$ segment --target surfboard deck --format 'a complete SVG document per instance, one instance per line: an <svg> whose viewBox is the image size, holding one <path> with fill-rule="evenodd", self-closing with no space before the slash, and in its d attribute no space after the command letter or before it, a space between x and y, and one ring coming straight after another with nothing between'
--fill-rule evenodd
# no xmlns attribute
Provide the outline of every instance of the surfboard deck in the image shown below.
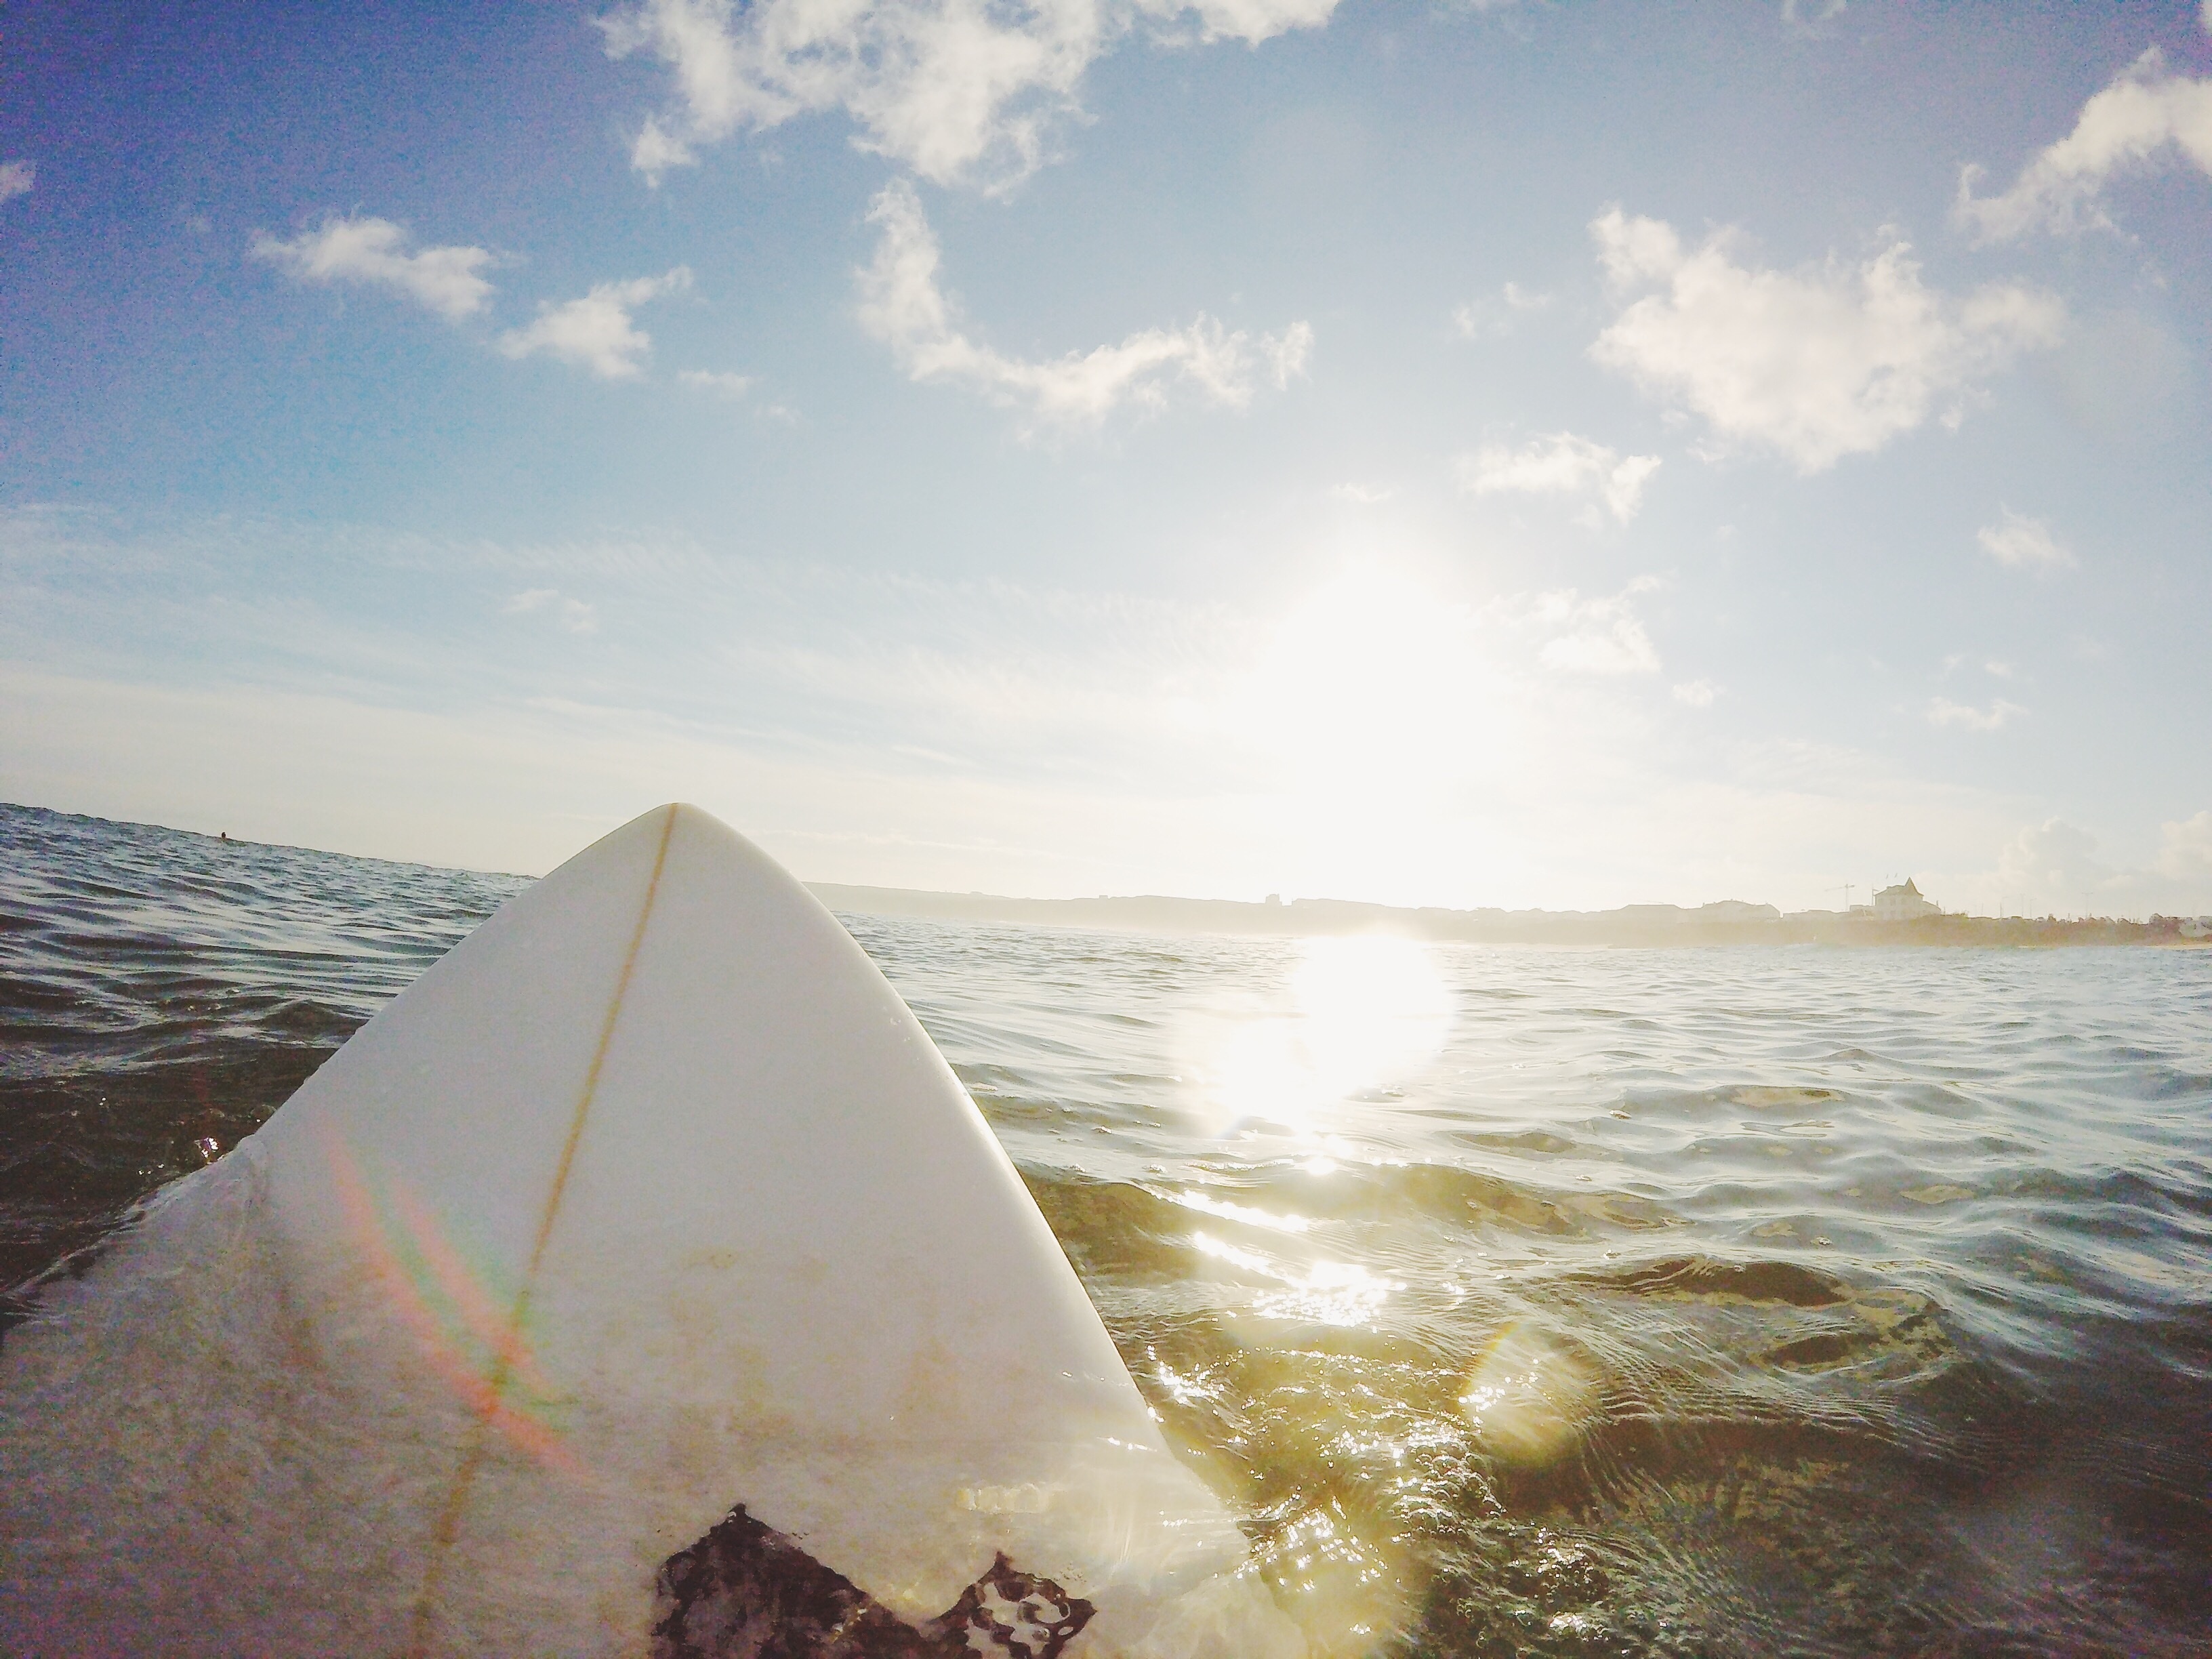
<svg viewBox="0 0 2212 1659"><path fill-rule="evenodd" d="M31 1652L700 1654L763 1652L762 1573L810 1608L844 1607L852 1629L986 1653L1293 1659L1305 1645L1249 1570L1244 1539L1216 1496L1170 1452L1065 1257L981 1116L902 1000L836 920L762 852L699 810L677 805L635 819L516 897L383 1010L230 1156L169 1188L0 1348L0 1633Z"/></svg>

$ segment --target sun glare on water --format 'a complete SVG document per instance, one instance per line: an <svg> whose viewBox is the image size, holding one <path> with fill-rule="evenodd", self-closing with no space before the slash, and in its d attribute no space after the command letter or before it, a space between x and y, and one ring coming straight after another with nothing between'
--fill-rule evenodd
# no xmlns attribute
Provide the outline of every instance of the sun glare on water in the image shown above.
<svg viewBox="0 0 2212 1659"><path fill-rule="evenodd" d="M1247 1018L1212 1027L1203 1037L1203 1108L1223 1134L1267 1126L1313 1143L1313 1152L1324 1157L1336 1107L1407 1080L1441 1049L1451 1026L1451 1000L1429 949L1418 941L1381 934L1304 940L1282 1000Z"/></svg>

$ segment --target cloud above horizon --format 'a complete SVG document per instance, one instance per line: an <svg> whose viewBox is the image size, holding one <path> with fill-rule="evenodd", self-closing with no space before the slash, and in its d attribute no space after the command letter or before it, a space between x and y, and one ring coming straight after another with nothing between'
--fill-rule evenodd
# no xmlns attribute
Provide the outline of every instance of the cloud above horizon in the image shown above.
<svg viewBox="0 0 2212 1659"><path fill-rule="evenodd" d="M2212 78L2193 79L2170 73L2162 53L2154 46L2085 103L2070 133L2044 149L2024 167L2010 189L1980 198L1972 192L1986 170L1972 163L1962 169L1954 212L1957 221L1979 244L2014 240L2039 228L2061 234L2117 228L2101 201L2104 189L2114 178L2148 170L2169 152L2212 176Z"/></svg>
<svg viewBox="0 0 2212 1659"><path fill-rule="evenodd" d="M1200 402L1241 410L1262 385L1280 390L1305 372L1314 333L1302 320L1277 336L1230 330L1204 313L1182 329L1143 329L1118 343L1042 362L1010 357L970 337L939 283L940 248L913 185L896 179L875 197L868 218L882 228L874 257L858 274L860 322L866 331L885 344L913 380L961 385L1000 404L1019 410L1034 428L1094 427L1121 408L1164 410L1181 392Z"/></svg>
<svg viewBox="0 0 2212 1659"><path fill-rule="evenodd" d="M1452 330L1461 338L1473 342L1513 333L1523 319L1551 308L1556 296L1528 289L1518 283L1509 281L1502 285L1495 300L1486 296L1461 304L1452 313Z"/></svg>
<svg viewBox="0 0 2212 1659"><path fill-rule="evenodd" d="M694 280L689 267L678 265L659 277L641 277L594 284L582 297L559 303L541 302L538 318L526 327L504 332L497 343L502 354L514 360L540 354L581 368L603 379L634 379L642 374L642 360L651 349L651 337L635 327L630 314L635 307L666 295L688 289Z"/></svg>
<svg viewBox="0 0 2212 1659"><path fill-rule="evenodd" d="M2212 903L2212 809L2160 824L2160 848L2148 867L2117 867L2099 859L2096 836L2057 816L2024 828L2000 851L1996 880L2013 912L2122 912L2185 903Z"/></svg>
<svg viewBox="0 0 2212 1659"><path fill-rule="evenodd" d="M588 603L562 593L556 587L539 587L518 592L501 606L501 613L509 616L544 615L570 634L584 635L597 631L598 623L595 608Z"/></svg>
<svg viewBox="0 0 2212 1659"><path fill-rule="evenodd" d="M250 256L276 265L296 280L324 285L344 283L380 288L397 294L454 323L480 313L495 289L478 271L495 260L489 250L472 246L444 246L410 251L410 233L393 222L373 216L327 217L319 228L286 240L257 230L249 245Z"/></svg>
<svg viewBox="0 0 2212 1659"><path fill-rule="evenodd" d="M1741 896L1808 905L1837 866L1870 868L1909 825L1917 860L1994 899L1993 854L2026 821L2015 798L1952 776L1917 779L1873 753L1680 718L1718 688L1662 681L1642 607L1662 586L1649 576L1604 592L1488 587L1458 573L1370 559L1231 603L740 557L684 543L626 537L535 544L212 518L160 528L97 513L0 512L0 548L11 553L6 690L27 717L0 735L0 758L24 788L115 816L232 810L249 780L264 832L377 854L541 869L583 835L573 817L685 794L730 816L810 878L960 890L1295 892L1403 902L1604 905ZM2128 905L2212 907L2212 813L2141 828L2166 873L2126 890ZM395 621L378 594L433 600L434 632ZM313 584L337 562L357 579L343 606L313 602ZM138 668L187 640L191 654L157 687ZM340 730L342 765L307 734Z"/></svg>
<svg viewBox="0 0 2212 1659"><path fill-rule="evenodd" d="M1930 701L1924 715L1930 725L1980 732L1996 732L2030 711L2020 705L2003 699L1995 699L1985 710L1938 696Z"/></svg>
<svg viewBox="0 0 2212 1659"><path fill-rule="evenodd" d="M679 372L678 378L681 384L712 392L732 400L743 398L755 385L756 377L733 372L686 369Z"/></svg>
<svg viewBox="0 0 2212 1659"><path fill-rule="evenodd" d="M1593 497L1596 504L1586 508L1583 520L1595 527L1601 504L1618 524L1626 525L1638 513L1645 485L1662 465L1658 456L1623 454L1591 440L1563 431L1537 437L1517 449L1493 444L1457 459L1455 470L1462 489L1477 495L1510 493Z"/></svg>
<svg viewBox="0 0 2212 1659"><path fill-rule="evenodd" d="M1872 453L1936 416L1954 426L1984 380L2023 353L2057 343L2065 309L2056 296L2016 285L1990 283L1960 299L1926 287L1908 244L1894 237L1870 259L1854 264L1831 258L1793 271L1757 266L1739 257L1740 235L1724 228L1691 249L1667 222L1630 216L1613 206L1589 225L1607 281L1623 307L1589 350L1595 362L1632 378L1648 395L1674 402L1704 417L1723 443L1773 451L1809 476L1850 455Z"/></svg>
<svg viewBox="0 0 2212 1659"><path fill-rule="evenodd" d="M803 114L842 109L860 128L853 142L939 184L977 180L1000 187L1027 176L1045 161L1054 125L1077 113L1079 89L1089 65L1134 29L1148 22L1164 43L1234 40L1254 45L1288 30L1325 25L1338 0L1018 0L996 7L969 0L850 0L830 6L807 0L643 0L598 19L610 57L650 56L671 70L677 96L668 110L647 117L632 145L632 166L654 184L671 168L696 163L698 148L743 131L763 131Z"/></svg>
<svg viewBox="0 0 2212 1659"><path fill-rule="evenodd" d="M1535 659L1542 668L1557 672L1606 677L1658 672L1662 664L1644 626L1631 605L1634 599L1661 586L1657 578L1644 575L1633 580L1615 593L1584 599L1576 588L1567 588L1505 598L1493 603L1491 612L1540 642Z"/></svg>
<svg viewBox="0 0 2212 1659"><path fill-rule="evenodd" d="M29 192L34 186L36 176L36 165L28 160L16 159L0 163L0 203Z"/></svg>
<svg viewBox="0 0 2212 1659"><path fill-rule="evenodd" d="M1984 552L2007 568L2044 575L2077 566L2078 561L2072 550L2057 539L2046 520L2026 516L2005 507L1999 522L1981 528L1976 538Z"/></svg>

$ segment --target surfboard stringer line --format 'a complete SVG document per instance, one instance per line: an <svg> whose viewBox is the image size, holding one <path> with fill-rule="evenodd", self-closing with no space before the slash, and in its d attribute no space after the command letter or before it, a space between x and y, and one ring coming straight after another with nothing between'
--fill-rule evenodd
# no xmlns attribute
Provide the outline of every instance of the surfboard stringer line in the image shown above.
<svg viewBox="0 0 2212 1659"><path fill-rule="evenodd" d="M535 1279L557 1218L602 1072L655 903L678 808L672 803L665 812L645 896L569 1124L528 1257L495 1356L484 1400L470 1427L452 1483L434 1527L423 1583L412 1611L407 1659L427 1659L435 1609L448 1558L456 1541L467 1500L487 1451L492 1419L497 1414L513 1375L514 1362L535 1285Z"/></svg>

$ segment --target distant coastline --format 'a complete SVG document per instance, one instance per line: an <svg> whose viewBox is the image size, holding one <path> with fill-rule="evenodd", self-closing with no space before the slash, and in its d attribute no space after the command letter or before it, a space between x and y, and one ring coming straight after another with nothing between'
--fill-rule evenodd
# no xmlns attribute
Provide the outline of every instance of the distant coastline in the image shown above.
<svg viewBox="0 0 2212 1659"><path fill-rule="evenodd" d="M1640 903L1596 912L1405 907L1334 899L1255 902L1152 896L1042 899L814 882L804 884L830 909L859 914L1115 932L1268 937L1309 937L1382 932L1438 941L1636 947L1818 944L1868 946L1926 945L2028 948L2078 945L2212 948L2212 918L2153 917L2148 923L2109 918L1985 917L1936 912L1902 920L1883 920L1869 907L1784 913L1770 905L1729 900L1693 908ZM247 848L258 846L421 869L449 867L223 836L0 800L0 813L162 830Z"/></svg>
<svg viewBox="0 0 2212 1659"><path fill-rule="evenodd" d="M1326 898L1262 902L1147 896L1064 899L1030 899L811 882L809 888L830 909L878 915L1124 932L1295 937L1385 932L1437 941L1651 947L1804 944L2031 948L2083 945L2204 948L2212 939L2184 936L2182 918L2156 917L2147 922L2111 919L1997 918L1941 914L1887 922L1862 913L1811 911L1783 915L1772 907L1727 901L1696 908L1646 903L1598 912L1411 908Z"/></svg>

